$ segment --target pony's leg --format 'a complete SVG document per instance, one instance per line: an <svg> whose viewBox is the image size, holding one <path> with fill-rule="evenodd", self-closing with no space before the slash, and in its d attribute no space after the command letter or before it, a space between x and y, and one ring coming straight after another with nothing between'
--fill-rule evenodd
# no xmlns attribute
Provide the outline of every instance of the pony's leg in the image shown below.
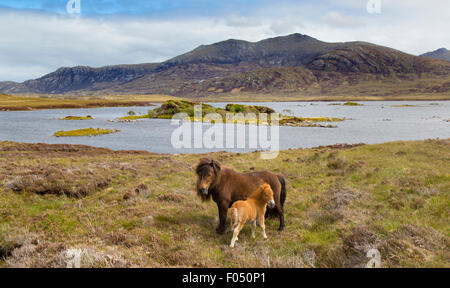
<svg viewBox="0 0 450 288"><path fill-rule="evenodd" d="M238 239L238 237L237 237L239 233L236 228L233 233L233 234L230 245L231 248L234 248L235 244L235 243Z"/></svg>
<svg viewBox="0 0 450 288"><path fill-rule="evenodd" d="M251 222L251 234L252 238L255 238L256 222L256 218L255 220Z"/></svg>
<svg viewBox="0 0 450 288"><path fill-rule="evenodd" d="M235 227L232 223L231 223L230 227L227 229L226 228L226 233L233 232Z"/></svg>
<svg viewBox="0 0 450 288"><path fill-rule="evenodd" d="M281 231L284 229L285 225L285 221L284 217L283 208L282 209L281 205L277 205L275 209L276 209L279 216L280 224L278 230Z"/></svg>
<svg viewBox="0 0 450 288"><path fill-rule="evenodd" d="M229 211L231 212L230 217L231 222L230 224L229 231L232 232L236 229L235 228L239 225L239 215L235 220L233 213L233 211L236 211L232 209ZM236 213L238 213L237 211Z"/></svg>
<svg viewBox="0 0 450 288"><path fill-rule="evenodd" d="M235 242L238 240L238 236L243 227L245 222L241 222L234 230L232 239L230 245L231 249L232 248L235 246Z"/></svg>
<svg viewBox="0 0 450 288"><path fill-rule="evenodd" d="M259 220L259 224L262 229L262 234L264 239L267 239L267 236L265 230L264 215L265 214L261 215L260 214Z"/></svg>
<svg viewBox="0 0 450 288"><path fill-rule="evenodd" d="M227 212L229 207L229 203L226 201L222 201L219 203L217 203L219 212L219 224L216 230L217 233L219 234L223 234L225 231L226 226Z"/></svg>
<svg viewBox="0 0 450 288"><path fill-rule="evenodd" d="M232 232L234 229L236 225L237 224L233 222L233 219L231 215L231 221L229 229L229 232Z"/></svg>

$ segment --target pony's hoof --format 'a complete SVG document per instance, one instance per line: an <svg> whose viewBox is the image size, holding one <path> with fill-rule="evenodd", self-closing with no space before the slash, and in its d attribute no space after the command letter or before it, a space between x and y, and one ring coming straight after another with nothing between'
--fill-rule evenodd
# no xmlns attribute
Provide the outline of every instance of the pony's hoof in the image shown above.
<svg viewBox="0 0 450 288"><path fill-rule="evenodd" d="M278 231L283 231L284 230L284 226L280 226L278 229Z"/></svg>
<svg viewBox="0 0 450 288"><path fill-rule="evenodd" d="M217 228L216 231L217 234L222 235L224 234L225 230L220 228Z"/></svg>

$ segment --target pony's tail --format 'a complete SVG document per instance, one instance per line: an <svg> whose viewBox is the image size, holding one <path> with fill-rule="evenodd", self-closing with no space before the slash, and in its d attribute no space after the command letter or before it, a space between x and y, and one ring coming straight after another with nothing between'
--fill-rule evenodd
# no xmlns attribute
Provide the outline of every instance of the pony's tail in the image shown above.
<svg viewBox="0 0 450 288"><path fill-rule="evenodd" d="M278 179L279 180L281 185L280 202L282 207L284 207L284 203L286 199L286 185L285 178L281 175L277 175Z"/></svg>

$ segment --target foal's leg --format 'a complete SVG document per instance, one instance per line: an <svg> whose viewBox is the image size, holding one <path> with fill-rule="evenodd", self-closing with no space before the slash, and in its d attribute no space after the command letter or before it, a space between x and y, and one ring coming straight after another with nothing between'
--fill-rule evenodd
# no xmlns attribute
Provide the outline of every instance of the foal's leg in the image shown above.
<svg viewBox="0 0 450 288"><path fill-rule="evenodd" d="M243 221L240 222L238 226L234 229L233 235L230 245L230 246L232 249L235 245L235 241L239 240L238 239L238 236L243 227L245 223L245 222L244 218Z"/></svg>
<svg viewBox="0 0 450 288"><path fill-rule="evenodd" d="M232 232L234 232L235 228L239 225L240 221L239 223L239 216L236 218L238 219L234 219L233 211L235 210L232 209L230 210L231 214L230 212L230 217L231 223L229 231Z"/></svg>
<svg viewBox="0 0 450 288"><path fill-rule="evenodd" d="M259 216L259 225L262 229L262 234L264 239L267 239L267 236L265 231L264 214L260 215Z"/></svg>
<svg viewBox="0 0 450 288"><path fill-rule="evenodd" d="M255 220L251 222L251 234L252 238L255 238L256 222L256 218Z"/></svg>

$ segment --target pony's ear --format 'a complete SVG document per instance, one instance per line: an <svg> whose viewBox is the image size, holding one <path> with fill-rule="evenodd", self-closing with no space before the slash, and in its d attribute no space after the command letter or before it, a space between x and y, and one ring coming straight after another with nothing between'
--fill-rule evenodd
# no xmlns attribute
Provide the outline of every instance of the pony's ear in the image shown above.
<svg viewBox="0 0 450 288"><path fill-rule="evenodd" d="M220 171L221 167L220 163L214 160L211 160L210 164L213 168L216 175L218 175L219 171Z"/></svg>

